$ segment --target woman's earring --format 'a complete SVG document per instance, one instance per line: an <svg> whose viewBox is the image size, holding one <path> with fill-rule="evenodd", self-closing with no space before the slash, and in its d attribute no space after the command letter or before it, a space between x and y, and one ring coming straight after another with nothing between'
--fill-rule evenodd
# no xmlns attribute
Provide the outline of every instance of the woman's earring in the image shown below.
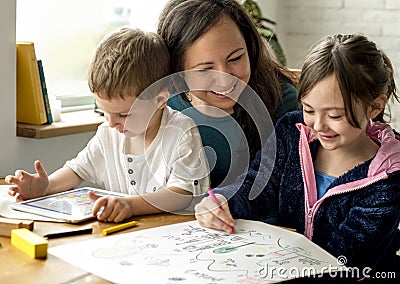
<svg viewBox="0 0 400 284"><path fill-rule="evenodd" d="M191 102L192 101L192 97L190 93L188 92L186 92L185 95L188 101Z"/></svg>

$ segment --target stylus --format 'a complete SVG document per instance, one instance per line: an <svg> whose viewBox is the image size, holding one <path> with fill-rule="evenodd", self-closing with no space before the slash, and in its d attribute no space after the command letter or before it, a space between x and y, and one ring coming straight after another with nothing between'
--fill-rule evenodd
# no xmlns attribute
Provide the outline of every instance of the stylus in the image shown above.
<svg viewBox="0 0 400 284"><path fill-rule="evenodd" d="M93 230L92 228L85 228L87 229L83 229L68 231L56 233L52 233L44 235L43 237L49 239L59 238L73 236L87 234L91 234Z"/></svg>

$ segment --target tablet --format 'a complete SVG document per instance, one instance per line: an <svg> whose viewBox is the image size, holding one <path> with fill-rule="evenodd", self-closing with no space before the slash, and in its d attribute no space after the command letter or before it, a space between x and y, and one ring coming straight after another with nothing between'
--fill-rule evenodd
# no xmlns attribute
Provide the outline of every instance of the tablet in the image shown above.
<svg viewBox="0 0 400 284"><path fill-rule="evenodd" d="M88 187L83 187L55 194L20 202L9 205L13 209L48 217L64 221L68 223L77 223L96 218L92 214L92 209L94 202L87 195L88 191L92 191L99 195L128 196L125 194Z"/></svg>

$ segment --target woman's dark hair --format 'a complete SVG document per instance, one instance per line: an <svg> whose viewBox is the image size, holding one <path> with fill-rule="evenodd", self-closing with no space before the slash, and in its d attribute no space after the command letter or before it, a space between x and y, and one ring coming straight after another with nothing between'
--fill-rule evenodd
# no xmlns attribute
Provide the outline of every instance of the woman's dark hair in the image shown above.
<svg viewBox="0 0 400 284"><path fill-rule="evenodd" d="M184 53L195 41L210 29L216 25L224 15L228 16L236 23L242 34L245 40L249 56L251 71L251 75L248 84L258 95L261 99L269 112L272 119L275 120L275 113L282 98L282 80L292 83L292 78L287 69L281 66L272 59L254 24L244 8L235 0L172 0L167 3L160 16L157 31L162 37L166 41L170 54L172 72L184 71ZM238 102L234 107L235 115L239 123L243 127L249 146L251 157L261 146L260 137L252 119Z"/></svg>
<svg viewBox="0 0 400 284"><path fill-rule="evenodd" d="M352 126L360 128L360 124L355 114L355 107L360 103L364 106L365 110L372 105L374 100L382 94L386 94L388 100L391 98L399 101L396 91L392 65L385 53L377 48L376 44L370 41L364 36L359 34L347 35L338 34L330 37L327 37L318 43L305 58L298 86L298 98L299 102L306 96L315 85L323 79L333 74L336 78L343 98L346 116L347 119ZM384 108L374 120L384 122Z"/></svg>

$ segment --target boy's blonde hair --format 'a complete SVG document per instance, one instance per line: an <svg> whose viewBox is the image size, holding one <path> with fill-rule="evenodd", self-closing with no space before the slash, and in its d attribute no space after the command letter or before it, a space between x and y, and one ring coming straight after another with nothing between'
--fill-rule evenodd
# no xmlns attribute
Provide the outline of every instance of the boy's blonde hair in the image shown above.
<svg viewBox="0 0 400 284"><path fill-rule="evenodd" d="M100 98L110 100L114 98L138 97L148 86L160 79L170 74L170 61L169 52L165 43L161 37L156 33L146 32L132 28L123 28L106 36L100 43L96 50L89 67L88 76L88 81L89 87L92 93L96 93ZM156 96L154 92L150 94L147 93L140 99L149 99Z"/></svg>

